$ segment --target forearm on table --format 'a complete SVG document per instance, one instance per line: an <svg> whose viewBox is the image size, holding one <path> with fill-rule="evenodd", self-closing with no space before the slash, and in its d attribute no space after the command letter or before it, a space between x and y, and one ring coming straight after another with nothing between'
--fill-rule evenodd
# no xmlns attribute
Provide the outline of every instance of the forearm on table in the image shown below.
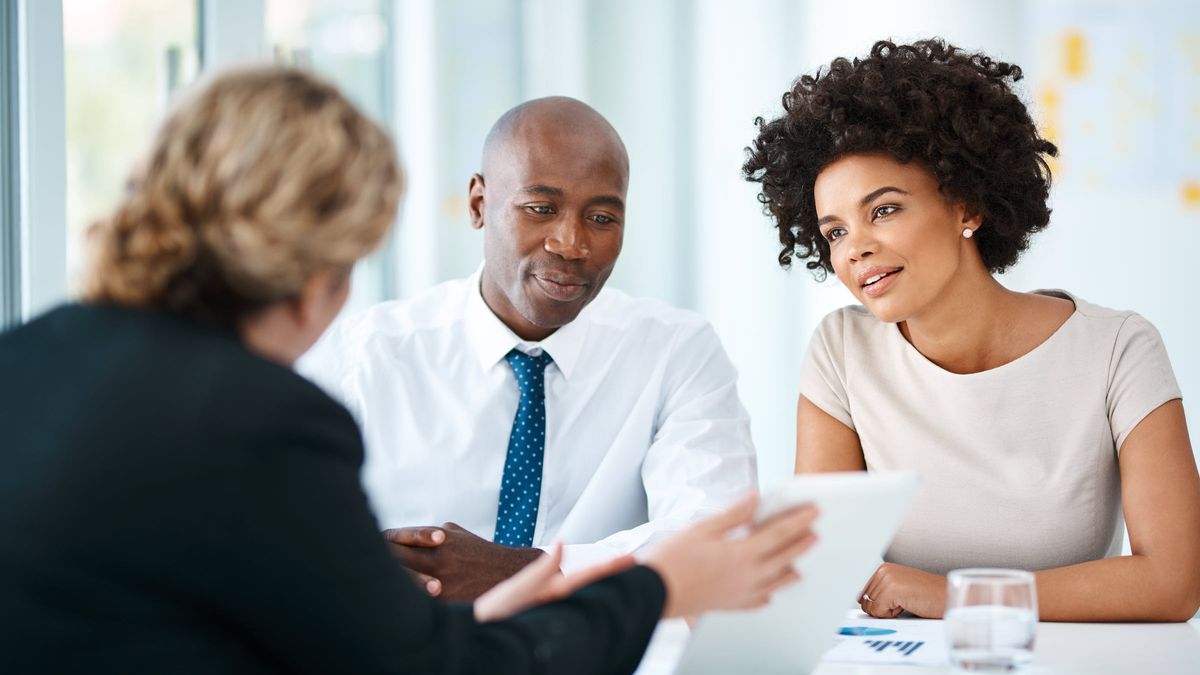
<svg viewBox="0 0 1200 675"><path fill-rule="evenodd" d="M1098 560L1036 573L1040 619L1046 621L1080 622L1103 621L1137 621L1160 622L1190 620L1200 605L1200 567L1174 560L1156 559L1143 555L1129 555Z"/></svg>
<svg viewBox="0 0 1200 675"><path fill-rule="evenodd" d="M563 561L561 567L565 574L626 554L636 554L661 539L690 526L694 519L669 517L655 519L633 528L616 532L596 542L565 544L563 550Z"/></svg>

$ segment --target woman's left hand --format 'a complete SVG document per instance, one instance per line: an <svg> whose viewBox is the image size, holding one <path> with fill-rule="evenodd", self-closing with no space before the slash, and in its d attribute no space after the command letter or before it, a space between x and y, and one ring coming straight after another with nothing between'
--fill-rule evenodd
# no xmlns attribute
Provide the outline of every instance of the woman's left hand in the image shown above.
<svg viewBox="0 0 1200 675"><path fill-rule="evenodd" d="M923 618L942 618L946 602L946 577L891 563L884 563L875 572L858 598L862 610L874 618L894 618L904 611Z"/></svg>

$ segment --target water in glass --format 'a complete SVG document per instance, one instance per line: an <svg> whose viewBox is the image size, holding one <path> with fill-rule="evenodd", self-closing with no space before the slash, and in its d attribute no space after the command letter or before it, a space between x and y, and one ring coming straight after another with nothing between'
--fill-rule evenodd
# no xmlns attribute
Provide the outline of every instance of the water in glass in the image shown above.
<svg viewBox="0 0 1200 675"><path fill-rule="evenodd" d="M1009 671L1028 665L1032 660L1038 616L1033 574L1015 570L980 570L956 570L949 575L945 621L951 661L954 666L963 670Z"/></svg>

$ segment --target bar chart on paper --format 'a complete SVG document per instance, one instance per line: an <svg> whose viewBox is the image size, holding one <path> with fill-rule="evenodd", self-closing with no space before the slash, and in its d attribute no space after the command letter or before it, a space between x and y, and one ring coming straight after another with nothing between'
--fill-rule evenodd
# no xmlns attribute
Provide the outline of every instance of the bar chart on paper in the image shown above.
<svg viewBox="0 0 1200 675"><path fill-rule="evenodd" d="M904 656L911 656L926 643L923 641L904 641L882 640L866 640L863 644L874 649L878 653L882 653L888 649L894 649Z"/></svg>
<svg viewBox="0 0 1200 675"><path fill-rule="evenodd" d="M824 662L889 665L942 666L947 663L948 655L943 622L923 620L877 620L856 618L852 625L844 626L838 633L837 643L822 657Z"/></svg>

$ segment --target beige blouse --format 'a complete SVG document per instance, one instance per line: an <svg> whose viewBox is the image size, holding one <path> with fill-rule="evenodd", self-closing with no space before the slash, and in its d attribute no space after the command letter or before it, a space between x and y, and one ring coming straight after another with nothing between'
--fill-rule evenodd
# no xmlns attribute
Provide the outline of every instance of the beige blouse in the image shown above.
<svg viewBox="0 0 1200 675"><path fill-rule="evenodd" d="M1120 554L1123 528L1117 455L1128 434L1150 411L1181 395L1162 341L1154 326L1136 313L1102 308L1060 291L1037 291L1073 300L1077 309L1051 337L1023 357L992 370L966 375L950 373L928 360L902 336L896 324L882 323L861 306L844 307L826 317L813 335L802 370L801 395L858 433L869 470L917 469L923 481L913 507L884 559L942 575L955 568L982 566L1037 570L1058 567Z"/></svg>

